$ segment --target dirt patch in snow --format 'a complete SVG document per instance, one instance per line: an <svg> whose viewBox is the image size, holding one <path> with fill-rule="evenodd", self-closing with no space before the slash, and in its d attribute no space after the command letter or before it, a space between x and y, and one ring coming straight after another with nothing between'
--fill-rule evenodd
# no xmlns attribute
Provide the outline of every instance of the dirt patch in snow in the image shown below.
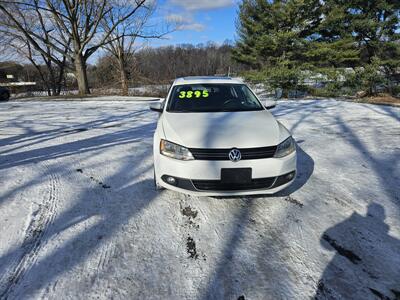
<svg viewBox="0 0 400 300"><path fill-rule="evenodd" d="M195 220L199 212L188 205L186 205L181 202L180 204L180 208L182 215L186 218L185 225L188 227L193 227L197 229L199 229L199 225L195 222Z"/></svg>
<svg viewBox="0 0 400 300"><path fill-rule="evenodd" d="M99 180L92 176L88 177L93 181L99 185L104 189L109 189L112 187L108 185ZM77 172L83 174L83 170L81 169L76 169Z"/></svg>
<svg viewBox="0 0 400 300"><path fill-rule="evenodd" d="M198 256L196 248L196 244L193 238L188 236L186 244L187 249L187 253L188 253L190 258L194 259L198 259L199 256Z"/></svg>
<svg viewBox="0 0 400 300"><path fill-rule="evenodd" d="M190 207L191 206L186 206L186 207L181 209L183 215L189 218L190 219L195 219L197 216L198 212Z"/></svg>
<svg viewBox="0 0 400 300"><path fill-rule="evenodd" d="M297 206L301 208L304 206L303 203L302 203L296 199L292 197L290 195L286 197L285 196L284 200Z"/></svg>

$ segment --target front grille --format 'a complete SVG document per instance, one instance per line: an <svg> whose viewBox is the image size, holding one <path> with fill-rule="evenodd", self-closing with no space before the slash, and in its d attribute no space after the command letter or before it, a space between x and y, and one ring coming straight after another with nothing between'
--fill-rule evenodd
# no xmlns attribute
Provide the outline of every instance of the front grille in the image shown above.
<svg viewBox="0 0 400 300"><path fill-rule="evenodd" d="M243 190L247 190L266 189L271 187L275 180L275 177L268 178L264 178L252 179L251 183L236 184L223 183L219 180L191 180L196 189L200 190L217 191L222 191Z"/></svg>
<svg viewBox="0 0 400 300"><path fill-rule="evenodd" d="M229 160L229 153L233 148L227 149L208 149L190 148L189 150L193 155L195 159L200 160ZM270 158L274 156L277 146L269 146L271 147L249 148L245 148L239 149L241 153L241 158L242 160Z"/></svg>

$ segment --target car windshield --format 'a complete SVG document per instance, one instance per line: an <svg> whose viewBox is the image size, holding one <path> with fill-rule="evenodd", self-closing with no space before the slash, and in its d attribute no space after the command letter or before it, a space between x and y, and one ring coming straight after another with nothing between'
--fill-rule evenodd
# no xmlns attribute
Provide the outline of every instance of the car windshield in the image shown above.
<svg viewBox="0 0 400 300"><path fill-rule="evenodd" d="M244 84L186 84L173 87L170 98L167 105L167 112L227 112L250 111L264 110L262 106L258 100L248 87Z"/></svg>

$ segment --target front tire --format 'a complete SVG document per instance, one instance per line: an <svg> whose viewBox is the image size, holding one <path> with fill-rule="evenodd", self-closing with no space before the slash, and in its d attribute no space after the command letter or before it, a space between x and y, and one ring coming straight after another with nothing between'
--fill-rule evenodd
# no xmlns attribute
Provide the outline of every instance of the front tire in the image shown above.
<svg viewBox="0 0 400 300"><path fill-rule="evenodd" d="M9 92L5 91L4 92L0 94L0 101L8 101L10 97L10 96Z"/></svg>

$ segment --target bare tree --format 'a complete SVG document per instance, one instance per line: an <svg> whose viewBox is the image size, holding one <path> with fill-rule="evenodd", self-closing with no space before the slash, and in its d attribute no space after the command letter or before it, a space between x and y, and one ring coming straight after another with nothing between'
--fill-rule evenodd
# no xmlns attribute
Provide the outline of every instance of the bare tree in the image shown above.
<svg viewBox="0 0 400 300"><path fill-rule="evenodd" d="M14 49L10 48L8 43L9 43L10 36L9 35L8 30L4 30L4 26L2 26L2 23L7 19L2 11L0 11L0 61L7 61L15 59L16 57Z"/></svg>
<svg viewBox="0 0 400 300"><path fill-rule="evenodd" d="M113 5L114 3L108 0L27 0L20 2L17 0L0 0L0 9L14 26L18 30L25 36L27 41L40 53L54 61L53 57L48 56L48 52L43 44L63 55L68 48L66 55L74 64L76 77L80 94L90 94L87 76L87 60L101 47L120 37L116 36L110 38L112 34L118 26L136 14L138 10L149 3L153 3L153 0L131 0L129 8L121 15L116 19L115 23L105 30L100 26L103 21L111 16L116 14L116 10ZM48 38L44 37L36 32L35 29L24 23L16 12L25 12L31 10L38 10L42 15L46 14L47 20L53 24L54 30L47 32Z"/></svg>
<svg viewBox="0 0 400 300"><path fill-rule="evenodd" d="M122 95L128 95L128 74L127 70L128 64L133 64L134 52L139 48L136 44L138 36L143 39L154 38L158 38L162 36L162 34L153 32L147 32L146 24L148 23L149 19L155 10L156 1L142 7L133 17L127 19L116 26L114 30L108 39L108 43L104 47L114 58L117 62L122 92ZM102 24L102 25L106 32L111 30L122 16L124 16L130 10L132 5L130 0L114 1L114 14L108 14Z"/></svg>
<svg viewBox="0 0 400 300"><path fill-rule="evenodd" d="M14 22L10 22L9 18L0 18L0 33L3 35L4 41L8 48L13 50L18 56L24 60L28 60L34 67L37 71L46 87L49 95L59 95L61 90L61 84L66 66L66 56L69 49L69 41L62 54L61 54L49 47L50 37L49 33L54 29L50 22L46 22L46 18L39 9L35 9L24 12L19 10L14 12L16 18L23 24L32 28L36 34L43 37L43 41L36 41L45 50L46 54L41 53L37 51L23 33L16 27Z"/></svg>
<svg viewBox="0 0 400 300"><path fill-rule="evenodd" d="M36 70L40 78L47 90L48 95L60 95L66 67L66 56L64 55L60 60L57 58L58 63L56 64L46 56L38 53L34 49L27 40L24 40L15 38L9 40L8 45L21 57L28 60ZM49 49L49 55L53 55L51 49Z"/></svg>

